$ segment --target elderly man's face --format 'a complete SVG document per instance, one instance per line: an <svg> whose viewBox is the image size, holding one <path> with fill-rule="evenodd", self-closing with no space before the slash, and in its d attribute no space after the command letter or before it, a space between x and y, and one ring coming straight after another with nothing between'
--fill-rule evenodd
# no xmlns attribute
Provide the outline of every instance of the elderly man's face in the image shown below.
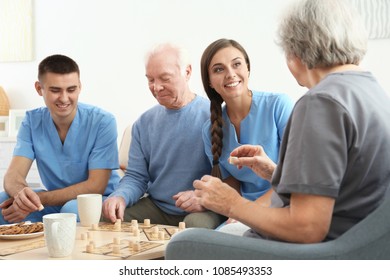
<svg viewBox="0 0 390 280"><path fill-rule="evenodd" d="M183 107L182 101L188 86L188 82L191 72L190 65L184 72L180 70L179 61L175 52L171 51L164 51L151 56L146 66L146 76L148 80L148 86L153 95L162 106L171 109L178 109Z"/></svg>

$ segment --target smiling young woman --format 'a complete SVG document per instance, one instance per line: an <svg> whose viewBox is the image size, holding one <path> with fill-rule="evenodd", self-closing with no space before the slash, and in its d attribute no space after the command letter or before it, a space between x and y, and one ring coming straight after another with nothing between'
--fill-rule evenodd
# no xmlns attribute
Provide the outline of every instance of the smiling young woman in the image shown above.
<svg viewBox="0 0 390 280"><path fill-rule="evenodd" d="M203 136L205 151L213 167L211 175L222 179L248 199L254 200L269 192L271 185L267 180L260 179L255 173L248 169L239 169L229 163L230 151L244 144L261 145L273 159L277 161L279 148L285 126L292 110L293 104L292 100L285 94L258 91L250 89L248 85L250 74L250 59L243 46L234 40L224 38L215 41L208 46L203 53L201 60L201 75L204 88L211 102L211 117L205 124L203 128Z"/></svg>

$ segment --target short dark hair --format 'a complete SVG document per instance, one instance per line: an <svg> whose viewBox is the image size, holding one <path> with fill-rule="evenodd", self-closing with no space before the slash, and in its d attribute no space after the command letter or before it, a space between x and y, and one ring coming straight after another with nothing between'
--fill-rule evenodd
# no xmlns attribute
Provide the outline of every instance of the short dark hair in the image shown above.
<svg viewBox="0 0 390 280"><path fill-rule="evenodd" d="M78 66L76 62L72 59L64 55L56 54L47 57L41 61L38 67L38 80L41 80L44 75L49 72L52 73L63 74L67 74L76 72L80 77L80 71Z"/></svg>

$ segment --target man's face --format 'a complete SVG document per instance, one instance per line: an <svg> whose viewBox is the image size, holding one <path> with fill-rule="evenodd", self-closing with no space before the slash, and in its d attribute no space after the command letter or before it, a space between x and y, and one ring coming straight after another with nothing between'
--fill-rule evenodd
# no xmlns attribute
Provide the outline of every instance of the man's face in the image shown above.
<svg viewBox="0 0 390 280"><path fill-rule="evenodd" d="M182 107L181 103L187 88L187 83L191 73L191 69L189 65L184 73L181 72L177 57L173 51L166 51L151 56L146 66L146 76L148 80L148 85L150 90L161 106L162 105L169 109L177 109Z"/></svg>
<svg viewBox="0 0 390 280"><path fill-rule="evenodd" d="M48 72L42 77L41 81L35 83L36 91L43 97L45 103L49 110L54 121L64 122L69 121L71 122L76 114L77 108L78 98L81 90L81 86L78 73L77 72L66 74L57 74Z"/></svg>

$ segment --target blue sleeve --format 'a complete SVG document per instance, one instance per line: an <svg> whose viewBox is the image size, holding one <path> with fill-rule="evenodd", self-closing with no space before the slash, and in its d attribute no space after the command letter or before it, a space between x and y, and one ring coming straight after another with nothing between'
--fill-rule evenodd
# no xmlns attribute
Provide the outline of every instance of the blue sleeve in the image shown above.
<svg viewBox="0 0 390 280"><path fill-rule="evenodd" d="M113 115L108 115L100 122L99 126L94 147L90 154L88 161L89 169L118 169L119 167L118 151L117 142L117 128L115 119Z"/></svg>
<svg viewBox="0 0 390 280"><path fill-rule="evenodd" d="M285 128L292 112L294 106L294 102L293 101L289 96L285 94L281 94L277 100L275 105L274 116L275 122L278 129L278 135L279 145L281 142L281 140L283 136Z"/></svg>
<svg viewBox="0 0 390 280"><path fill-rule="evenodd" d="M146 193L148 185L149 180L150 180L148 172L148 164L147 159L141 146L141 140L140 129L142 129L138 121L133 124L132 130L132 137L129 152L129 159L127 168L124 176L121 180L118 187L116 189L110 196L119 196L123 197L127 206L129 207L136 203L140 198L140 197Z"/></svg>
<svg viewBox="0 0 390 280"><path fill-rule="evenodd" d="M36 159L35 158L35 155L32 140L30 121L30 113L26 111L26 115L20 126L19 131L18 129L17 141L16 145L14 149L13 156L19 156L26 157L32 160Z"/></svg>

